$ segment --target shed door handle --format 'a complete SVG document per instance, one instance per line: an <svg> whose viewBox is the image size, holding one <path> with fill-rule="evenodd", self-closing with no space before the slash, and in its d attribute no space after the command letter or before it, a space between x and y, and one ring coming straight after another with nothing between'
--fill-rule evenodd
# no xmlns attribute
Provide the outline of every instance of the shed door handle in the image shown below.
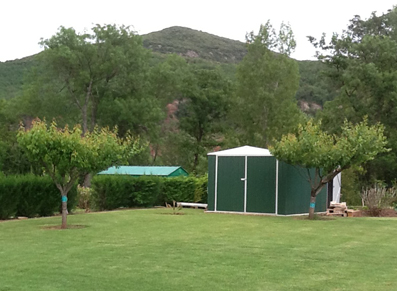
<svg viewBox="0 0 397 291"><path fill-rule="evenodd" d="M245 181L247 179L245 178L241 178L241 181Z"/></svg>

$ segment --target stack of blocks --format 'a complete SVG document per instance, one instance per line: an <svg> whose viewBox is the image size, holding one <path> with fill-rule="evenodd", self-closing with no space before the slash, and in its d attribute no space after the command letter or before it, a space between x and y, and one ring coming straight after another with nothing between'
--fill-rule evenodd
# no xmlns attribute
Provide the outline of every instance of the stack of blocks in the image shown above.
<svg viewBox="0 0 397 291"><path fill-rule="evenodd" d="M327 215L330 216L338 216L347 217L348 215L348 210L346 204L346 202L336 203L338 202L331 201L330 204L330 208L327 209Z"/></svg>

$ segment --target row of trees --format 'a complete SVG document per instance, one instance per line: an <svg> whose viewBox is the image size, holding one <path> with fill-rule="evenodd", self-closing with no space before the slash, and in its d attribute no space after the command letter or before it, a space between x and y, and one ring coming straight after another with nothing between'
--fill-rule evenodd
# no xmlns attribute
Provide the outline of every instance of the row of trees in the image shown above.
<svg viewBox="0 0 397 291"><path fill-rule="evenodd" d="M51 120L55 118L59 126L81 124L82 135L92 131L95 127L118 126L119 137L124 137L128 131L134 136L139 136L142 145L148 145L146 151L128 161L135 164L178 164L193 172L202 173L206 171L205 154L215 148L247 143L259 146L266 146L275 138L290 131L304 116L298 109L294 96L298 87L299 77L297 63L287 56L296 46L290 26L283 25L278 35L269 23L261 27L257 36L253 33L247 36L248 54L238 67L235 80L230 80L217 67L204 68L177 55L171 55L154 64L152 54L142 46L142 39L127 27L114 25L94 26L91 31L80 34L71 28L61 27L55 35L48 39L42 39L40 43L45 49L37 58L37 66L27 74L23 94L10 100L0 100L0 122L2 126L0 152L2 171L9 173L20 173L28 171L40 171L26 161L15 140L19 120L23 119L27 126L35 118Z"/></svg>
<svg viewBox="0 0 397 291"><path fill-rule="evenodd" d="M345 186L349 187L353 193L359 192L361 188L378 180L385 181L389 186L396 177L397 165L397 101L396 97L397 87L397 53L397 9L393 8L385 14L378 15L374 12L366 21L357 15L351 20L347 29L340 34L333 34L329 40L324 34L319 40L312 37L308 38L317 49L317 58L327 66L322 77L337 94L335 99L326 103L323 110L318 112L316 118L322 121L322 128L331 133L339 134L345 119L357 123L367 116L369 124L382 123L385 127L385 134L388 140L388 146L392 151L382 154L376 159L364 164L361 170L349 171Z"/></svg>

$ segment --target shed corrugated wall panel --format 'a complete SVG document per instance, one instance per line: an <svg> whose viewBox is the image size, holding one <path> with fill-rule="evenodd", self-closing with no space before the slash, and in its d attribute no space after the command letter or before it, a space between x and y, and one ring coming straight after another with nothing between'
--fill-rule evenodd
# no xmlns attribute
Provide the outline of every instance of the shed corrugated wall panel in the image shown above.
<svg viewBox="0 0 397 291"><path fill-rule="evenodd" d="M217 192L217 211L229 211L244 212L244 182L240 179L245 177L245 157L218 157L218 178L217 183L218 187Z"/></svg>
<svg viewBox="0 0 397 291"><path fill-rule="evenodd" d="M208 203L207 209L210 211L214 211L215 191L215 168L216 156L208 156L208 183L207 187L208 193L208 199L207 203Z"/></svg>
<svg viewBox="0 0 397 291"><path fill-rule="evenodd" d="M311 187L306 175L307 170L303 168L286 164L287 163L279 162L279 202L278 213L286 215L293 214L308 213L309 209ZM318 193L315 212L320 212L325 211L326 205L326 189L323 189L319 195Z"/></svg>
<svg viewBox="0 0 397 291"><path fill-rule="evenodd" d="M327 209L327 187L325 186L317 196L316 201L315 213L316 212L325 212ZM308 203L310 203L309 201Z"/></svg>
<svg viewBox="0 0 397 291"><path fill-rule="evenodd" d="M275 213L275 202L276 160L274 157L248 157L247 162L247 212L262 213Z"/></svg>

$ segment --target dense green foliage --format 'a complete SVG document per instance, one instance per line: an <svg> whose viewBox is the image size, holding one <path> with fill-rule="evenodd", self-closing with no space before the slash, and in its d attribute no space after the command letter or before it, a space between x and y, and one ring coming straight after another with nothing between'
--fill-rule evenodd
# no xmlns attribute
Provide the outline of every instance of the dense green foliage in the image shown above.
<svg viewBox="0 0 397 291"><path fill-rule="evenodd" d="M0 219L6 219L17 216L29 217L42 216L50 216L60 211L61 207L61 202L59 190L56 187L49 176L21 175L16 176L0 176ZM77 202L76 197L77 192L74 184L69 194L68 210L71 211L75 207Z"/></svg>
<svg viewBox="0 0 397 291"><path fill-rule="evenodd" d="M54 98L61 98L63 106L72 106L78 114L83 133L91 131L100 120L101 105L104 100L117 98L118 103L122 103L119 109L130 109L137 106L135 100L145 97L147 87L144 80L147 76L149 51L143 48L141 37L135 34L128 27L112 25L96 25L88 32L81 34L70 28L60 27L57 33L49 39L42 40L40 44L46 49L38 57L39 71L24 92L32 105L37 107L37 102L55 104ZM50 111L42 110L41 114L47 118L54 117L54 107L49 106ZM126 118L119 111L120 118ZM143 110L146 106L142 106L138 109ZM105 109L110 111L111 107Z"/></svg>
<svg viewBox="0 0 397 291"><path fill-rule="evenodd" d="M107 210L116 209L122 207L148 207L158 205L162 206L166 203L172 204L172 201L195 202L201 202L205 203L207 199L207 180L205 176L203 178L187 177L164 178L148 176L137 177L133 177L122 175L96 175L92 181L92 186L93 190L90 203L92 207L98 210Z"/></svg>
<svg viewBox="0 0 397 291"><path fill-rule="evenodd" d="M325 64L321 62L317 61L298 61L300 78L298 91L296 92L295 99L299 101L304 101L308 102L309 108L300 107L305 112L312 111L313 114L320 108L312 108L313 104L310 103L314 103L318 105L323 106L326 101L331 101L336 97L337 91L329 84L324 76L326 68Z"/></svg>
<svg viewBox="0 0 397 291"><path fill-rule="evenodd" d="M86 226L85 228L62 231L46 229L57 225L57 218L51 218L0 222L1 243L0 260L0 281L2 290L38 291L49 290L65 291L76 290L94 291L114 290L167 291L184 290L188 291L275 290L370 291L377 290L392 291L397 289L397 280L394 272L396 263L396 222L395 218L360 218L311 221L288 217L273 217L218 214L207 214L200 210L182 209L183 215L172 215L172 210L162 209L147 209L143 210L117 211L74 215L70 216L70 224Z"/></svg>
<svg viewBox="0 0 397 291"><path fill-rule="evenodd" d="M240 140L245 144L262 147L267 147L273 139L292 131L303 117L297 106L294 96L298 88L299 77L298 66L296 62L288 57L289 53L295 48L295 42L291 28L285 25L281 26L279 34L277 34L269 22L261 26L257 35L252 32L247 38L248 46L248 53L237 67L236 92L236 103L233 109L234 118L241 133Z"/></svg>
<svg viewBox="0 0 397 291"><path fill-rule="evenodd" d="M351 122L357 122L367 115L369 124L374 124L381 122L385 127L385 134L388 138L389 146L392 150L379 156L376 160L367 163L364 167L364 172L356 173L356 177L361 187L371 184L378 180L382 180L390 184L396 178L397 164L397 103L396 99L397 85L395 81L397 77L397 57L396 53L397 47L397 9L393 8L387 13L379 16L374 13L366 20L357 15L351 20L348 29L339 34L334 34L329 41L324 35L319 41L311 37L311 41L318 50L318 59L326 65L324 73L325 80L337 94L335 99L325 104L324 110L319 113L318 118L322 119L323 128L332 133L338 133L345 118Z"/></svg>
<svg viewBox="0 0 397 291"><path fill-rule="evenodd" d="M192 140L187 145L194 157L192 171L196 171L199 164L199 159L219 143L214 137L216 134L220 134L223 130L222 123L228 115L231 105L231 100L230 96L232 93L230 82L221 75L219 71L213 70L195 70L184 82L184 87L182 91L182 98L180 98L177 116L179 123L179 129L188 136L188 140Z"/></svg>

